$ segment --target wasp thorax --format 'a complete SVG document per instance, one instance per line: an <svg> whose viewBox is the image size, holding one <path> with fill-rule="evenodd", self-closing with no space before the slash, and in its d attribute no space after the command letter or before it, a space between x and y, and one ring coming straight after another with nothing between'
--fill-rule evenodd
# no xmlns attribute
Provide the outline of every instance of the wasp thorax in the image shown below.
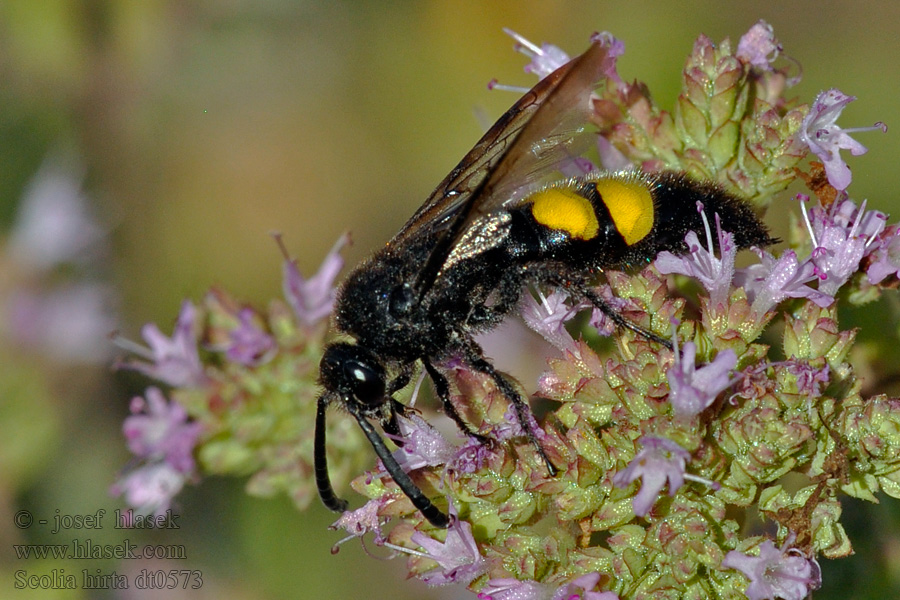
<svg viewBox="0 0 900 600"><path fill-rule="evenodd" d="M345 399L354 399L364 406L376 407L385 401L385 370L373 355L359 346L343 343L336 343L326 348L320 366L320 376L322 385L327 389L338 394Z"/></svg>

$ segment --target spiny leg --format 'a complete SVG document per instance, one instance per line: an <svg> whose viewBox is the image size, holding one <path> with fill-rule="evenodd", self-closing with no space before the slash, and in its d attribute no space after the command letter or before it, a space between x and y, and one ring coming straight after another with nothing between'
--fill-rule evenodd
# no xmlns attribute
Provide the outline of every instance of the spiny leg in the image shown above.
<svg viewBox="0 0 900 600"><path fill-rule="evenodd" d="M434 384L437 393L442 403L445 412L456 424L463 433L476 439L483 444L488 444L492 442L490 438L482 435L472 430L471 426L463 420L450 398L450 388L447 380L431 363L428 359L423 359L422 361L427 372Z"/></svg>
<svg viewBox="0 0 900 600"><path fill-rule="evenodd" d="M387 397L391 405L388 418L383 419L382 426L385 432L398 447L403 447L403 440L397 419L397 415L405 416L407 407L395 400L392 396L396 392L408 385L413 373L412 363L403 366L403 367L398 375L387 384Z"/></svg>
<svg viewBox="0 0 900 600"><path fill-rule="evenodd" d="M406 416L405 408L406 407L392 398L388 398L391 403L390 415L383 419L382 423L382 427L384 431L388 436L398 447L402 447L404 442L397 418L397 415Z"/></svg>
<svg viewBox="0 0 900 600"><path fill-rule="evenodd" d="M559 470L552 464L539 441L535 432L530 407L510 382L494 368L492 364L483 357L478 347L473 343L465 346L465 359L472 368L491 377L500 391L512 404L521 427L530 443L534 446L544 462L550 476L555 476Z"/></svg>
<svg viewBox="0 0 900 600"><path fill-rule="evenodd" d="M618 326L624 328L628 329L649 340L660 344L672 350L672 342L659 336L655 333L640 326L632 322L624 317L611 306L594 290L586 286L580 286L575 289L599 309Z"/></svg>
<svg viewBox="0 0 900 600"><path fill-rule="evenodd" d="M391 396L395 393L408 385L413 375L413 363L408 363L402 367L398 375L389 382L387 386L387 395Z"/></svg>
<svg viewBox="0 0 900 600"><path fill-rule="evenodd" d="M474 306L466 319L466 325L474 330L488 329L499 324L517 305L521 296L522 288L522 281L520 276L516 273L508 277L504 277L497 283L494 294L490 295L490 302Z"/></svg>
<svg viewBox="0 0 900 600"><path fill-rule="evenodd" d="M589 285L585 282L580 280L569 280L561 278L555 273L549 273L545 280L550 284L568 290L576 295L586 299L599 309L619 327L630 330L649 340L660 344L669 349L673 347L671 341L661 337L655 333L636 324L627 319L618 312Z"/></svg>

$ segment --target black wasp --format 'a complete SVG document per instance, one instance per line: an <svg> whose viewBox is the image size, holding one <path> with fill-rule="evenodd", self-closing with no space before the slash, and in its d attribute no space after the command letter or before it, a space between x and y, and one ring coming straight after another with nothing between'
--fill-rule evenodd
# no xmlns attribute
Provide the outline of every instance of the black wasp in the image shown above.
<svg viewBox="0 0 900 600"><path fill-rule="evenodd" d="M397 416L406 410L392 395L407 385L419 362L432 380L446 413L467 433L477 436L451 403L449 382L436 365L450 356L458 356L472 369L488 375L513 406L523 430L543 459L551 476L557 473L537 439L529 418L529 406L513 385L487 361L472 335L495 327L516 305L525 285L564 287L575 299L587 299L620 325L668 347L668 341L626 320L599 296L591 284L601 269L644 265L663 250L686 252L684 237L690 231L704 231L698 200L711 223L717 213L739 248L773 242L749 206L712 184L695 182L682 173L595 173L540 186L538 177L570 154L573 134L589 120L592 91L609 65L606 48L596 41L586 52L547 76L510 108L463 159L391 241L350 274L340 290L335 312L336 329L356 340L329 344L321 361L320 381L325 390L318 399L315 441L315 472L319 494L327 508L344 512L348 503L337 497L330 483L326 457L326 408L335 402L354 416L394 481L434 526L447 527L449 520L400 467L369 419L395 438L399 435Z"/></svg>

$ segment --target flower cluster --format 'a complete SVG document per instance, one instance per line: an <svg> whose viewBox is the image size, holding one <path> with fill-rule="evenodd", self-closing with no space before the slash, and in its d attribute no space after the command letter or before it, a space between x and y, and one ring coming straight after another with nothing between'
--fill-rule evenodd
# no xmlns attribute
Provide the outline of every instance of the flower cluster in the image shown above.
<svg viewBox="0 0 900 600"><path fill-rule="evenodd" d="M3 312L3 330L16 351L26 350L46 357L59 364L83 365L108 363L111 356L107 335L117 327L117 295L104 276L109 252L106 227L92 213L89 201L82 189L83 168L74 157L61 153L47 158L26 189L9 233L6 255L0 266L0 306Z"/></svg>
<svg viewBox="0 0 900 600"><path fill-rule="evenodd" d="M185 483L198 479L201 474L252 474L247 491L258 495L289 494L300 509L307 507L314 496L312 446L318 364L335 295L334 280L344 264L339 252L348 240L345 235L339 239L316 275L306 280L285 252L284 266L285 302L274 301L265 313L238 304L222 290L212 289L199 307L185 300L171 336L167 336L153 323L141 330L148 347L119 340L135 357L118 363L120 368L138 371L169 387L169 401L160 389L153 387L132 402L132 416L125 420L124 431L130 448L138 460L113 487L140 514L165 512ZM331 438L336 449L359 458L345 467L344 481L365 465L362 443L354 434L336 435Z"/></svg>
<svg viewBox="0 0 900 600"><path fill-rule="evenodd" d="M598 310L580 332L572 318L589 307L558 291L536 290L521 301L522 318L558 351L537 383L537 394L553 402L537 431L541 446L560 473L552 477L493 381L449 357L439 366L450 384L452 400L481 439L449 439L413 410L399 417L396 461L431 500L451 515L447 530L429 525L381 465L359 475L370 452L348 419L328 423L331 476L339 489L347 484L369 500L334 523L355 539L371 534L377 544L407 557L410 574L432 585L465 585L483 600L694 598L801 600L822 583L816 557L838 558L853 552L840 521L842 494L873 501L879 491L900 499L900 398L865 397L849 357L856 335L838 324L837 303L843 296L858 304L897 284L900 273L900 227L848 195L851 174L839 150L866 151L835 122L851 97L832 89L804 105L782 95L797 80L771 27L760 21L733 46L699 37L683 71L683 88L671 113L657 107L643 83L626 83L614 67L625 46L609 34L597 35L612 59L593 100L599 163L609 168L676 169L719 184L762 210L793 181L805 182L819 202L801 196L801 217L785 250L755 250L760 262L738 269L733 232L723 230L719 220L685 236L686 253L663 252L639 273L607 272L599 296L620 315L640 328L671 339L671 349L632 331L617 330ZM303 508L312 494L314 476L311 465L317 370L339 268L339 243L314 278L305 281L290 260L285 261L285 302L276 302L264 313L239 305L221 291L210 292L200 309L186 302L171 339L151 325L144 329L146 362L123 363L171 386L169 404L155 387L137 401L125 428L130 448L144 464L118 484L128 500L146 510L165 508L183 483L205 473L251 474L251 493L285 491ZM568 60L564 51L514 35L518 47L532 59L527 71L543 77ZM741 529L751 516L768 524L767 535Z"/></svg>

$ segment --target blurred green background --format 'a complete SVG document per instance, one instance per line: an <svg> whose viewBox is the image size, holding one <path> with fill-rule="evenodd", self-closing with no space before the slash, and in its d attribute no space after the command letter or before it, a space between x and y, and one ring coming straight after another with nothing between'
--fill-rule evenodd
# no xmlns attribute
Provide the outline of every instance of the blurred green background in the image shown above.
<svg viewBox="0 0 900 600"><path fill-rule="evenodd" d="M680 85L680 69L698 33L735 40L761 17L772 24L787 53L803 65L803 81L793 92L806 101L830 86L860 98L840 118L846 128L882 121L899 128L900 3L889 1L632 2L516 1L473 2L230 0L1 0L0 5L0 222L8 229L27 185L47 156L63 149L82 158L91 210L111 229L105 273L117 291L120 331L137 340L141 324L154 320L168 333L183 297L199 299L209 286L218 283L243 299L262 304L281 293L280 256L268 232L280 229L304 273L311 273L342 231L352 231L354 245L345 252L351 265L388 239L484 131L476 112L495 118L516 99L511 94L486 90L488 80L528 86L533 83L500 27L510 27L536 42L549 41L577 55L595 30L608 30L627 44L618 72L647 82L661 106L670 107ZM32 597L12 585L16 569L50 570L52 561L24 564L10 551L13 542L65 542L72 538L12 526L12 515L23 507L52 520L53 514L87 514L121 507L106 491L128 458L120 430L130 397L144 389L145 379L111 374L108 365L76 366L4 342L0 376L0 598ZM202 590L171 593L60 592L62 598L473 598L463 590L429 590L417 581L403 581L402 563L368 559L358 543L348 543L336 557L328 552L339 535L324 528L335 517L317 505L299 515L285 498L266 500L245 497L240 482L211 480L181 496L182 530L133 536L159 543L184 543L189 558L164 567L201 569L206 583ZM816 598L896 598L900 568L896 500L875 507L846 503L858 556L824 566L826 589ZM852 196L898 216L900 138L894 132L859 135L870 155L853 159ZM121 531L93 531L95 541L121 542ZM89 564L126 574L147 565ZM79 574L85 565L69 563L60 567ZM56 597L44 590L33 597Z"/></svg>

